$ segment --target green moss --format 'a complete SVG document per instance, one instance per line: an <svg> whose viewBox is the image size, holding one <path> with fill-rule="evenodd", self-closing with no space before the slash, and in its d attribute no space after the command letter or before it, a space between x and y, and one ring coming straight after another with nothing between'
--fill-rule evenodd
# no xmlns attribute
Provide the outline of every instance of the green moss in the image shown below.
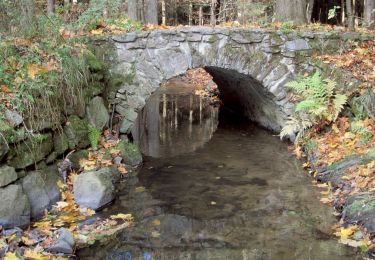
<svg viewBox="0 0 375 260"><path fill-rule="evenodd" d="M132 68L130 72L126 74L112 74L109 80L108 85L108 93L113 92L117 92L118 89L125 83L129 84L129 85L133 84L135 75L135 69Z"/></svg>
<svg viewBox="0 0 375 260"><path fill-rule="evenodd" d="M138 165L142 163L142 155L139 148L136 144L132 143L126 143L123 141L121 141L117 144L116 149L120 150L122 159L123 158L124 163L129 165L134 166Z"/></svg>
<svg viewBox="0 0 375 260"><path fill-rule="evenodd" d="M98 59L91 51L87 50L84 53L84 57L90 70L90 71L95 72L99 72L105 70L105 68L106 68L104 63L98 60Z"/></svg>
<svg viewBox="0 0 375 260"><path fill-rule="evenodd" d="M31 165L40 161L51 152L53 147L52 134L37 134L39 135L34 135L27 140L14 147L9 153L9 158L12 158L8 162L9 165L17 169L21 169Z"/></svg>
<svg viewBox="0 0 375 260"><path fill-rule="evenodd" d="M208 40L209 43L213 43L219 40L219 37L216 35L212 35Z"/></svg>
<svg viewBox="0 0 375 260"><path fill-rule="evenodd" d="M346 212L347 216L352 217L354 217L358 215L358 213L367 211L371 210L375 208L375 200L366 196L362 196L357 198L351 203L351 204L346 207Z"/></svg>
<svg viewBox="0 0 375 260"><path fill-rule="evenodd" d="M105 87L103 83L99 82L93 82L93 83L83 89L83 95L86 102L86 103L94 97L103 93L105 89Z"/></svg>

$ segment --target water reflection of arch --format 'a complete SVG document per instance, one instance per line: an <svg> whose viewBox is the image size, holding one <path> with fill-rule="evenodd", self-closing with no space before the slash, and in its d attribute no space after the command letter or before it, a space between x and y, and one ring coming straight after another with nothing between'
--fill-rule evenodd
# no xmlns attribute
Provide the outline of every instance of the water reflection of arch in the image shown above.
<svg viewBox="0 0 375 260"><path fill-rule="evenodd" d="M210 140L218 125L218 108L211 105L208 101L201 97L192 93L191 90L176 91L172 85L167 88L162 88L154 93L150 98L144 108L139 114L137 119L133 127L132 132L135 142L140 145L141 150L145 155L155 157L161 157L172 156L191 152L203 146L206 142Z"/></svg>

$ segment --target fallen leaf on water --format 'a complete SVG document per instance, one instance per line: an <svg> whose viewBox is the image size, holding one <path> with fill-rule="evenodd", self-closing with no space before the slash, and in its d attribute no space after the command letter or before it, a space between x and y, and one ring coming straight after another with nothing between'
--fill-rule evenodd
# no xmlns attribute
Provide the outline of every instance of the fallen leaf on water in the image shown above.
<svg viewBox="0 0 375 260"><path fill-rule="evenodd" d="M158 219L156 219L152 221L153 226L154 225L158 225L157 226L161 224L161 221Z"/></svg>
<svg viewBox="0 0 375 260"><path fill-rule="evenodd" d="M160 233L157 231L153 231L151 234L152 237L156 238L160 237Z"/></svg>
<svg viewBox="0 0 375 260"><path fill-rule="evenodd" d="M120 219L129 221L133 220L133 218L131 214L127 214L119 213L120 214L110 216L111 219Z"/></svg>
<svg viewBox="0 0 375 260"><path fill-rule="evenodd" d="M145 191L145 187L141 186L140 187L136 187L135 190L135 192L139 193L140 192L144 192Z"/></svg>

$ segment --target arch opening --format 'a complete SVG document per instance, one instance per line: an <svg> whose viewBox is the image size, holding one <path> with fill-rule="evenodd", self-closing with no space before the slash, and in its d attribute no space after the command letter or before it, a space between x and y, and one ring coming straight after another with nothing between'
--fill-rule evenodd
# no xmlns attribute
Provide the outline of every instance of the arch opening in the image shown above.
<svg viewBox="0 0 375 260"><path fill-rule="evenodd" d="M257 80L252 77L233 70L224 69L217 67L208 66L204 68L213 78L213 80L217 85L220 92L220 97L225 107L226 107L234 112L242 115L248 119L270 130L278 132L281 128L286 117L284 113L280 108L280 104L277 104L277 100L275 96Z"/></svg>

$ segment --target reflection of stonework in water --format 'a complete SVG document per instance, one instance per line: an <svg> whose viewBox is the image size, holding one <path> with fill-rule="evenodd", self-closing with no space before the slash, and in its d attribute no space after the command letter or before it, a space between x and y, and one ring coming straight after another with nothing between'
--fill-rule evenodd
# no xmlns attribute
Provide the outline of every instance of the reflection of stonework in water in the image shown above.
<svg viewBox="0 0 375 260"><path fill-rule="evenodd" d="M173 156L194 151L205 144L209 140L210 140L218 125L218 108L210 105L208 101L199 96L195 95L186 89L178 90L181 93L176 93L176 88L170 86L154 93L138 117L134 125L132 132L134 139L140 146L143 153L148 156L157 157Z"/></svg>

